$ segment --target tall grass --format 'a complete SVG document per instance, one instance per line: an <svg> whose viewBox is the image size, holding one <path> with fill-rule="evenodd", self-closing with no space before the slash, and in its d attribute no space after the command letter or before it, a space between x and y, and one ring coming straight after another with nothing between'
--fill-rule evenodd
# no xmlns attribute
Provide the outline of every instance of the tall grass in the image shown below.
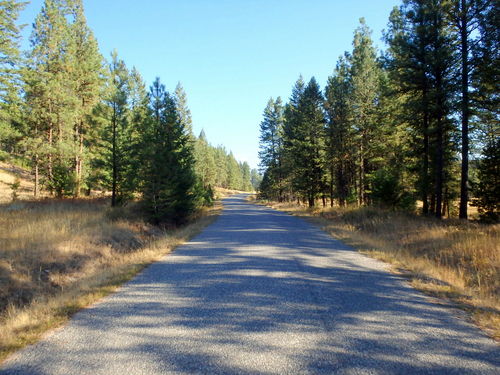
<svg viewBox="0 0 500 375"><path fill-rule="evenodd" d="M156 260L198 232L216 217L218 207L199 213L188 226L167 231L146 224L133 206L126 209L110 209L106 200L47 200L35 202L20 201L0 206L0 360L11 351L35 340L45 330L66 320L73 312L97 299L130 278L146 265Z"/></svg>
<svg viewBox="0 0 500 375"><path fill-rule="evenodd" d="M441 220L374 208L357 208L343 209L337 208L311 209L291 204L270 203L272 207L310 218L334 236L356 247L369 255L394 264L395 268L411 278L414 286L435 296L449 298L473 313L475 320L496 338L500 339L500 225L487 225L457 220Z"/></svg>

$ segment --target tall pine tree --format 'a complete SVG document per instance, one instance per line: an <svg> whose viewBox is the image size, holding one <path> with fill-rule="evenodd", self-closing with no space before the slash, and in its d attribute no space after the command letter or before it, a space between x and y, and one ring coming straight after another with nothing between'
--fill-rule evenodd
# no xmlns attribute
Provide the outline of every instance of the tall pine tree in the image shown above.
<svg viewBox="0 0 500 375"><path fill-rule="evenodd" d="M357 169L358 201L359 205L368 204L368 197L369 185L368 174L375 169L374 160L376 156L375 147L379 138L380 128L377 119L377 105L380 93L380 67L376 59L376 52L371 39L371 32L363 19L360 19L361 24L354 32L353 51L350 57L351 87L349 103L350 109L350 115L356 141Z"/></svg>
<svg viewBox="0 0 500 375"><path fill-rule="evenodd" d="M301 93L299 80L294 89L298 89L292 94L292 102L297 99L295 106L289 108L288 116L290 121L287 125L286 142L289 146L289 157L294 189L299 195L307 200L309 206L313 207L317 198L324 193L325 184L324 177L324 133L325 119L323 109L323 97L319 86L313 77Z"/></svg>
<svg viewBox="0 0 500 375"><path fill-rule="evenodd" d="M183 224L196 207L198 199L195 192L196 177L194 171L194 157L189 135L176 109L176 102L157 77L150 90L152 121L146 139L147 152L145 162L147 164L143 178L143 198L146 209L153 223L168 223Z"/></svg>
<svg viewBox="0 0 500 375"><path fill-rule="evenodd" d="M97 42L86 21L82 0L67 0L69 13L73 19L73 23L69 26L70 40L69 50L70 68L70 78L76 98L75 107L74 139L75 157L74 164L75 186L74 195L78 198L85 176L84 167L88 161L86 148L91 142L87 138L93 133L90 127L92 123L90 117L100 98L101 88L104 83L103 74L103 58L100 53Z"/></svg>
<svg viewBox="0 0 500 375"><path fill-rule="evenodd" d="M17 23L19 13L24 7L26 3L16 0L0 0L0 7L0 49L0 153L5 150L11 152L15 142L21 134L16 126L16 122L19 122L20 108L20 100L19 96L20 82L20 53L19 49L20 29Z"/></svg>
<svg viewBox="0 0 500 375"><path fill-rule="evenodd" d="M329 77L325 92L325 108L327 116L326 135L325 148L326 146L326 163L329 174L329 179L330 201L332 206L335 197L337 198L340 206L345 206L352 190L352 183L354 180L355 153L353 130L351 126L349 98L351 97L351 90L350 69L348 61L348 56L342 56L338 62L333 76Z"/></svg>
<svg viewBox="0 0 500 375"><path fill-rule="evenodd" d="M275 100L270 98L263 114L263 119L260 125L260 148L259 155L261 169L267 173L269 178L273 181L273 185L268 185L265 193L268 198L274 198L281 202L284 198L283 173L283 137L284 115L284 109L280 96Z"/></svg>
<svg viewBox="0 0 500 375"><path fill-rule="evenodd" d="M71 162L74 158L73 137L73 126L75 122L75 109L77 98L72 86L72 78L70 73L71 57L69 53L71 45L67 8L61 1L51 0L45 0L44 4L40 13L36 18L31 38L31 49L29 53L28 65L24 75L25 85L25 92L29 116L29 125L28 146L34 164L35 184L35 196L39 189L39 174L40 168L46 178L46 184L50 191L60 196L71 194L74 188L74 177L71 171Z"/></svg>

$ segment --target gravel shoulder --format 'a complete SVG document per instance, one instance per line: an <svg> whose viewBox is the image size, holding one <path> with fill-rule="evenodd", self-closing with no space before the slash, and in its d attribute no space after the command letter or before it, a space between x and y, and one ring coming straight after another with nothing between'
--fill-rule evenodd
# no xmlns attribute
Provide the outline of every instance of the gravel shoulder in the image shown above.
<svg viewBox="0 0 500 375"><path fill-rule="evenodd" d="M500 351L498 345L465 319L461 311L440 305L412 288L400 277L389 272L386 264L360 254L303 220L271 209L246 202L244 194L225 199L225 208L218 220L195 238L144 271L114 294L75 315L67 325L49 334L38 343L15 354L0 367L0 374L28 374L32 375L67 374L332 374L500 374Z"/></svg>

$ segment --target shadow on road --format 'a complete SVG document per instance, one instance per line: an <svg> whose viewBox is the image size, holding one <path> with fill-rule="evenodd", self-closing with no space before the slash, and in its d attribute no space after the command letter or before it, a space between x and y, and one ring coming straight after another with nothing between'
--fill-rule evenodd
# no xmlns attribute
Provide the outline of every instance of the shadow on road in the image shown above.
<svg viewBox="0 0 500 375"><path fill-rule="evenodd" d="M112 373L114 366L129 368L131 374L149 371L183 373L225 373L229 374L306 373L444 374L493 373L499 368L498 347L467 322L452 316L459 313L434 304L407 286L398 277L387 272L382 264L362 256L302 220L262 207L248 204L240 196L225 200L225 210L217 222L188 244L149 268L112 297L76 315L67 330L77 332L73 342L65 342L67 335L55 334L40 346L51 366L19 361L0 373L44 375L75 366L90 374Z"/></svg>

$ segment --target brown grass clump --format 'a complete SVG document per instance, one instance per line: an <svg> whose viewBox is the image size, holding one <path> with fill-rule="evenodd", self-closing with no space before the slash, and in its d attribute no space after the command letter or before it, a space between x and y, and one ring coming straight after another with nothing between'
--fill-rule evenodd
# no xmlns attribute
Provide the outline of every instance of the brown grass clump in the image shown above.
<svg viewBox="0 0 500 375"><path fill-rule="evenodd" d="M39 201L21 201L0 205L0 326L0 361L10 352L36 340L42 332L67 320L72 313L102 297L133 276L145 266L159 259L178 245L199 232L217 216L220 206L199 212L189 225L177 229L163 230L146 224L133 207L125 209L109 209L107 200L43 200Z"/></svg>
<svg viewBox="0 0 500 375"><path fill-rule="evenodd" d="M457 220L440 220L399 212L388 211L375 208L358 208L342 209L338 208L310 209L292 204L271 203L272 207L300 216L305 217L322 226L327 232L373 257L392 263L396 270L409 277L415 287L433 296L450 299L470 312L475 321L495 338L500 340L500 225L487 225Z"/></svg>

